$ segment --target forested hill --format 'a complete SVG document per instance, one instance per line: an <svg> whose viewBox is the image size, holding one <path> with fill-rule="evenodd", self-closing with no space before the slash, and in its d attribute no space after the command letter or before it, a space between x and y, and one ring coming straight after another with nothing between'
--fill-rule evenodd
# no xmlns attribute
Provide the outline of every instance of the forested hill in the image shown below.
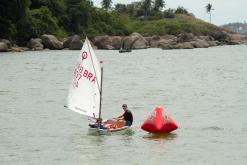
<svg viewBox="0 0 247 165"><path fill-rule="evenodd" d="M52 34L60 38L66 37L75 34L92 37L100 35L128 35L133 32L138 32L144 35L161 35L170 34L177 35L181 33L192 33L195 35L219 35L219 28L196 18L185 9L183 7L179 7L176 9L168 9L161 11L162 7L155 3L146 4L145 1L134 2L128 5L120 4L116 4L114 8L109 9L109 6L104 6L104 8L98 8L94 7L93 2L89 0L8 0L0 0L0 38L15 40L20 42L27 41L31 38L39 37L44 34Z"/></svg>
<svg viewBox="0 0 247 165"><path fill-rule="evenodd" d="M41 36L43 34L53 34L57 36L63 37L72 34L85 34L96 35L105 33L113 35L124 35L128 33L128 29L125 24L123 18L117 14L108 12L104 10L98 9L94 7L91 1L85 0L11 0L0 0L0 34L1 38L14 39L23 39L28 40L28 39Z"/></svg>

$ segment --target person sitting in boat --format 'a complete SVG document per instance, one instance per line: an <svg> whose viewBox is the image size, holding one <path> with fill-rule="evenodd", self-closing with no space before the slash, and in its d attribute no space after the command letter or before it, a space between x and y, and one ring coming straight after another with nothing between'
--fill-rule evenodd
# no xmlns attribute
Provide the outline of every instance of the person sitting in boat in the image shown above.
<svg viewBox="0 0 247 165"><path fill-rule="evenodd" d="M133 116L131 112L128 108L127 104L123 104L122 107L124 111L124 114L118 117L115 125L115 128L117 128L125 126L131 126L133 121Z"/></svg>

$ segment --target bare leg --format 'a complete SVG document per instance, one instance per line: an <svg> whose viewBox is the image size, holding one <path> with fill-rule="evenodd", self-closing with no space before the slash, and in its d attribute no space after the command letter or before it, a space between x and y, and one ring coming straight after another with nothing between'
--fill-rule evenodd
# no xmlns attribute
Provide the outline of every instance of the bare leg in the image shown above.
<svg viewBox="0 0 247 165"><path fill-rule="evenodd" d="M125 125L125 121L121 119L120 119L118 120L117 120L114 126L116 128L120 128L124 126Z"/></svg>

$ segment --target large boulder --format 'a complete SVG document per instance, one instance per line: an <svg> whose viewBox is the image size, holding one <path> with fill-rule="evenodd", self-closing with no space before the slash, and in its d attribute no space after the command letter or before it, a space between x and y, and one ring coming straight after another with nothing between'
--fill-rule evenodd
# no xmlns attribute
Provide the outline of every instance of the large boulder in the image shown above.
<svg viewBox="0 0 247 165"><path fill-rule="evenodd" d="M160 37L162 38L161 39L158 43L158 47L164 49L175 49L175 46L178 42L178 38L176 36L172 35L165 35Z"/></svg>
<svg viewBox="0 0 247 165"><path fill-rule="evenodd" d="M174 49L174 45L176 45L176 41L175 43L172 39L167 40L163 39L162 38L159 42L157 47L164 49Z"/></svg>
<svg viewBox="0 0 247 165"><path fill-rule="evenodd" d="M0 39L0 42L2 42L6 44L7 44L8 49L10 49L12 45L10 41L6 39Z"/></svg>
<svg viewBox="0 0 247 165"><path fill-rule="evenodd" d="M32 39L34 38L30 39L31 40L27 43L27 47L31 49L32 50L43 50L44 49L44 45L42 44L42 40L39 38Z"/></svg>
<svg viewBox="0 0 247 165"><path fill-rule="evenodd" d="M135 32L133 33L129 36L128 36L123 39L123 43L124 47L122 48L129 49L143 49L148 48L148 41L142 36L138 33Z"/></svg>
<svg viewBox="0 0 247 165"><path fill-rule="evenodd" d="M58 40L55 36L51 35L44 34L46 35L42 35L41 40L42 38L42 42L46 48L53 49L63 49L63 43Z"/></svg>
<svg viewBox="0 0 247 165"><path fill-rule="evenodd" d="M214 41L215 40L216 40L222 43L227 44L231 44L233 45L238 43L236 43L231 41L231 37L230 37L228 32L226 31L216 31L218 32L214 32L213 35L212 33L210 37L212 37Z"/></svg>
<svg viewBox="0 0 247 165"><path fill-rule="evenodd" d="M196 39L195 41L191 41L190 44L194 46L194 48L208 48L210 45L208 41L200 39Z"/></svg>
<svg viewBox="0 0 247 165"><path fill-rule="evenodd" d="M179 43L175 45L174 46L175 49L192 49L195 47L189 42L182 42L184 43Z"/></svg>
<svg viewBox="0 0 247 165"><path fill-rule="evenodd" d="M241 34L235 33L230 34L232 33L227 34L229 35L230 39L230 40L232 43L241 44L247 44L247 36Z"/></svg>
<svg viewBox="0 0 247 165"><path fill-rule="evenodd" d="M0 52L3 52L8 51L8 45L6 43L2 42L0 42Z"/></svg>
<svg viewBox="0 0 247 165"><path fill-rule="evenodd" d="M81 41L81 37L78 35L74 35L69 37L68 37L63 44L64 49L65 48L68 48L72 50L80 50L82 48L83 42Z"/></svg>
<svg viewBox="0 0 247 165"><path fill-rule="evenodd" d="M122 42L122 37L120 36L111 36L105 35L103 36L98 36L94 38L93 42L96 47L100 49L120 49Z"/></svg>
<svg viewBox="0 0 247 165"><path fill-rule="evenodd" d="M14 52L20 52L27 51L30 49L27 47L20 47L16 45L15 45L11 47L11 51Z"/></svg>
<svg viewBox="0 0 247 165"><path fill-rule="evenodd" d="M194 37L193 33L183 33L179 34L177 38L178 38L178 42L188 42L193 40L194 38Z"/></svg>
<svg viewBox="0 0 247 165"><path fill-rule="evenodd" d="M149 38L149 43L150 47L155 48L157 48L160 43L161 39L161 37L159 36L153 36L153 38L152 36L150 40Z"/></svg>

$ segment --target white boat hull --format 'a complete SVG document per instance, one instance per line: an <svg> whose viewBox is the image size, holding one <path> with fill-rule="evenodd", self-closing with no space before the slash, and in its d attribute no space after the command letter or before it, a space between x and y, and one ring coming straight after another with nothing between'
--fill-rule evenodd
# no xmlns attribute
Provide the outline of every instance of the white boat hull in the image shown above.
<svg viewBox="0 0 247 165"><path fill-rule="evenodd" d="M93 135L103 135L118 134L124 134L128 129L129 131L130 126L124 126L124 127L113 129L105 129L93 128L89 128L88 130L88 134Z"/></svg>

